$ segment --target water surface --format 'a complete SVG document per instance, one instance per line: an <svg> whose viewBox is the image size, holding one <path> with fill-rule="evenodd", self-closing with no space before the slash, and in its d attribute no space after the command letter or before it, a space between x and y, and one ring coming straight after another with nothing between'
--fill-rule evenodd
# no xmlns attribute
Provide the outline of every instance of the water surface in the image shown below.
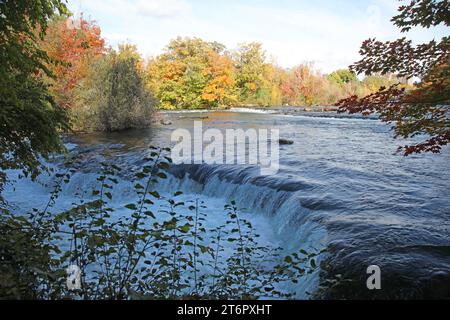
<svg viewBox="0 0 450 320"><path fill-rule="evenodd" d="M281 137L294 141L293 145L280 146L280 172L270 176L261 176L259 170L253 166L231 165L179 165L171 168L171 177L159 186L165 192L183 191L188 195L201 198L210 209L211 221L217 220L218 207L234 199L250 219L256 223L258 231L263 234L263 242L280 244L288 250L303 248L310 250L329 250L320 257L321 269L314 275L301 282L296 289L298 298L305 298L327 279L340 275L346 281L335 290L327 290L327 296L331 298L407 298L450 297L450 154L447 148L439 155L414 155L406 158L395 153L397 147L407 141L394 140L390 127L376 120L359 117L344 117L331 113L320 114L267 112L249 113L238 110L234 112L183 112L162 114L173 123L168 126L156 125L151 129L130 131L112 134L95 134L69 137L71 149L86 156L86 174L93 170L106 150L114 162L130 170L138 169L143 152L149 144L165 146L172 145L170 135L175 128L192 129L193 121L203 121L204 129L213 128L223 129L232 128L279 129ZM382 290L375 292L366 289L366 270L369 265L379 265L382 271ZM23 201L23 195L33 187L23 184L9 197L16 198L16 206L40 200L39 191L33 188L34 196ZM82 175L72 186L72 190L64 193L68 202L76 187L83 187L92 182L88 175ZM125 187L118 203L127 201ZM42 197L48 191L44 187Z"/></svg>

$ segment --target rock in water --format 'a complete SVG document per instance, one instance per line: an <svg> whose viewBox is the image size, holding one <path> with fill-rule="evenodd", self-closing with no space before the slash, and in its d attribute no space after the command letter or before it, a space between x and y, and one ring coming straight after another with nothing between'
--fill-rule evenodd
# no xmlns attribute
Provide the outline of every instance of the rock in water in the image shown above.
<svg viewBox="0 0 450 320"><path fill-rule="evenodd" d="M163 125L167 125L165 126L172 125L172 122L168 120L162 120L159 122Z"/></svg>
<svg viewBox="0 0 450 320"><path fill-rule="evenodd" d="M292 145L295 143L291 140L285 139L279 139L279 144L282 145Z"/></svg>

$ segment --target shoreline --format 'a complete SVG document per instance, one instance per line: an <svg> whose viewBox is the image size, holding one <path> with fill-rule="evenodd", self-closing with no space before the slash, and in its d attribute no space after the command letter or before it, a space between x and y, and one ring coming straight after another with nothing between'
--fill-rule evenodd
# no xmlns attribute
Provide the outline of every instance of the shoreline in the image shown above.
<svg viewBox="0 0 450 320"><path fill-rule="evenodd" d="M196 109L170 109L158 108L154 110L157 112L211 112L213 111L224 112L236 110L247 110L270 111L282 111L305 112L334 112L338 111L338 107L334 106L269 106L265 107L259 106L253 106L249 105L247 106L237 106L221 108L214 108L204 109L200 108Z"/></svg>

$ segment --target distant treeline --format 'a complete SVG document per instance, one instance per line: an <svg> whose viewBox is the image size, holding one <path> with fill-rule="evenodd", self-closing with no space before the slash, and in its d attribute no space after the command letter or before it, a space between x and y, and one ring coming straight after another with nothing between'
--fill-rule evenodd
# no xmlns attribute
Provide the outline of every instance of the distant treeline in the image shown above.
<svg viewBox="0 0 450 320"><path fill-rule="evenodd" d="M99 26L82 18L72 19L60 16L49 23L46 36L41 42L42 47L56 63L48 64L55 77L47 79L53 95L58 103L68 109L72 115L72 125L75 129L88 130L117 130L146 125L149 120L151 110L156 108L171 109L223 108L231 106L276 106L287 105L296 106L331 105L351 95L365 96L399 80L393 76L369 76L360 81L354 72L345 69L325 74L314 68L313 63L303 63L291 69L284 69L268 59L261 43L243 43L235 50L228 50L222 43L208 42L198 38L178 38L170 42L161 55L146 60L141 57L135 45L123 44L116 50L106 47Z"/></svg>

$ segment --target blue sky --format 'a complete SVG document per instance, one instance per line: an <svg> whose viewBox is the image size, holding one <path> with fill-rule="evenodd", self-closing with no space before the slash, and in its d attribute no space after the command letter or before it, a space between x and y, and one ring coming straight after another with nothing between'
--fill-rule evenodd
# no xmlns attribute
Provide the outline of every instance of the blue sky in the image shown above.
<svg viewBox="0 0 450 320"><path fill-rule="evenodd" d="M371 36L383 40L391 40L402 36L390 21L400 3L394 0L203 0L68 0L69 7L74 14L83 12L85 16L95 20L102 30L102 34L109 44L115 46L123 41L137 44L139 50L145 57L154 56L161 53L170 40L178 36L195 36L210 41L217 41L223 43L230 49L236 48L239 43L256 41L263 43L268 57L273 59L282 67L291 67L304 62L314 62L317 68L325 72L345 67L358 59L358 52L361 42ZM423 42L449 34L449 28L440 27L427 30L416 29L405 35L417 43Z"/></svg>

